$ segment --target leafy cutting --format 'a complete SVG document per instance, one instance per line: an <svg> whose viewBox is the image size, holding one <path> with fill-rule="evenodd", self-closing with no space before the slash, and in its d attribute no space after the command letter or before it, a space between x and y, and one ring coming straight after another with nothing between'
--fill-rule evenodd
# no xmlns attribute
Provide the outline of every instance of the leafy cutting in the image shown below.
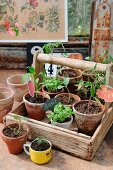
<svg viewBox="0 0 113 170"><path fill-rule="evenodd" d="M47 115L52 124L55 124L56 122L63 123L67 118L71 118L69 117L74 114L73 110L68 106L64 105L60 102L56 105L55 104L54 111Z"/></svg>

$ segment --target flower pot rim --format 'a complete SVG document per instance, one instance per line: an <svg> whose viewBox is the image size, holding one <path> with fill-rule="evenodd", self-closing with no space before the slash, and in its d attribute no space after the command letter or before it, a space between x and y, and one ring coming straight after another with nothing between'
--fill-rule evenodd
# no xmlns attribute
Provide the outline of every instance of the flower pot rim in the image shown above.
<svg viewBox="0 0 113 170"><path fill-rule="evenodd" d="M0 93L3 93L3 89L4 89L11 92L11 93L10 97L8 94L8 97L4 99L0 99L1 102L2 100L2 102L12 98L14 98L14 91L11 89L7 87L0 87Z"/></svg>
<svg viewBox="0 0 113 170"><path fill-rule="evenodd" d="M27 101L25 97L28 95L30 95L29 92L27 93L23 96L23 101L29 104L35 105L40 106L38 105L43 105L45 103L34 103L28 101L28 99ZM38 95L40 95L39 93ZM48 94L48 96L49 96L49 95ZM47 97L47 99L48 99L48 98Z"/></svg>
<svg viewBox="0 0 113 170"><path fill-rule="evenodd" d="M24 74L16 74L14 75L13 75L7 78L7 82L9 85L16 86L20 86L27 85L27 82L17 84L13 83L12 84L9 80L14 77L19 76L24 76Z"/></svg>
<svg viewBox="0 0 113 170"><path fill-rule="evenodd" d="M9 126L15 124L19 124L15 122L13 123L11 123L7 125L5 125L1 132L2 136L6 138L6 139L17 140L15 139L20 139L25 136L29 133L29 128L26 124L22 123L24 124L27 131L26 133L18 137L13 138L15 137L9 137L5 135L4 136L3 130Z"/></svg>
<svg viewBox="0 0 113 170"><path fill-rule="evenodd" d="M79 103L85 102L89 102L89 100L83 100L76 102L73 107L73 110L75 113L76 116L76 113L83 116L92 117L98 115L102 115L100 114L104 113L105 109L105 106L103 104L99 103L98 103L100 107L101 105L102 111L96 114L84 114L77 111L76 110L74 106L78 104ZM97 103L96 101L92 100L91 99L92 102Z"/></svg>
<svg viewBox="0 0 113 170"><path fill-rule="evenodd" d="M45 139L43 139L41 140L47 141L50 145L51 146L47 149L43 151L38 151L34 150L31 146L34 141L36 141L36 139L34 139L30 144L30 150L31 148L34 152L39 153L41 152L42 153L52 148L52 144L49 140Z"/></svg>
<svg viewBox="0 0 113 170"><path fill-rule="evenodd" d="M62 68L57 72L57 76L58 76L62 78L64 78L64 76L61 76L59 73L60 71L65 70L74 70L79 72L81 74L78 76L70 78L69 76L70 81L71 80L72 80L76 78L77 79L81 77L82 75L82 71L79 69L69 68L65 69L67 68Z"/></svg>
<svg viewBox="0 0 113 170"><path fill-rule="evenodd" d="M73 96L76 96L79 100L80 101L81 101L80 97L78 95L71 93L61 93L59 94L58 94L54 97L57 98L59 96L65 95L68 96L69 94L74 98Z"/></svg>

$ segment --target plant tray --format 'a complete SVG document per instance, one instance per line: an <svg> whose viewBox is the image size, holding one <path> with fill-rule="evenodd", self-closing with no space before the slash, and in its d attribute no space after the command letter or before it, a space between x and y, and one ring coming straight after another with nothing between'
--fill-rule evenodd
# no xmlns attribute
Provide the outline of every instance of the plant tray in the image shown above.
<svg viewBox="0 0 113 170"><path fill-rule="evenodd" d="M70 130L51 125L46 117L41 121L38 121L28 118L24 103L21 103L18 107L6 116L6 122L15 121L13 117L14 113L15 114L26 117L21 121L27 124L30 128L30 134L29 138L32 139L33 139L37 136L43 136L45 137L52 142L53 146L54 146L71 154L76 156L87 160L91 160L106 134L113 122L113 108L109 108L109 110L105 117L102 120L100 124L93 135L94 136L88 136L81 133L78 133L78 128L77 130L76 124L73 124Z"/></svg>
<svg viewBox="0 0 113 170"><path fill-rule="evenodd" d="M67 152L76 156L87 160L91 160L106 134L113 122L113 109L111 106L106 114L105 112L103 119L102 117L102 119L100 124L97 128L93 135L93 136L84 135L84 134L78 132L78 130L76 124L73 124L71 128L69 130L61 128L56 126L52 126L49 122L47 118L46 118L42 121L38 121L28 118L26 118L26 120L22 121L29 125L30 129L30 136L33 140L37 135L41 136L45 136L47 139L51 141L53 145ZM41 72L44 66L44 63L48 63L53 64L79 69L92 69L96 66L96 71L103 72L106 74L106 81L108 86L112 86L113 88L113 77L109 75L113 75L113 64L103 64L92 62L61 57L56 57L51 55L43 54L36 52L33 58L34 59L33 64L34 66L35 64L35 69L37 74ZM6 121L13 120L14 122L13 115L14 114L16 114L25 116L26 114L24 103L21 103L18 107L6 116Z"/></svg>

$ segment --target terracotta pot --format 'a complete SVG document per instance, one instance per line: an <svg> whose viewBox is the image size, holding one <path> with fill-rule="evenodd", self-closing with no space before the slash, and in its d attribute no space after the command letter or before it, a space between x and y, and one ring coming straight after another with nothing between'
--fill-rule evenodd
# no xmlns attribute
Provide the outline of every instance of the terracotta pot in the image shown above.
<svg viewBox="0 0 113 170"><path fill-rule="evenodd" d="M27 112L28 117L33 119L41 121L39 120L42 120L45 116L45 112L42 108L44 104L45 103L38 103L40 104L36 103L32 103L26 100L26 98L30 96L30 94L28 93L23 96L23 101L24 101Z"/></svg>
<svg viewBox="0 0 113 170"><path fill-rule="evenodd" d="M95 76L95 74L84 72L83 73L83 80L85 81L89 81L94 82Z"/></svg>
<svg viewBox="0 0 113 170"><path fill-rule="evenodd" d="M81 100L80 97L74 94L70 93L71 94L67 93L62 93L55 96L55 98L57 98L61 96L68 96L68 98L70 94L70 98L71 97L75 100L72 104L68 105L66 105L72 107L75 103ZM63 102L62 104L64 104Z"/></svg>
<svg viewBox="0 0 113 170"><path fill-rule="evenodd" d="M24 74L18 74L16 75L11 76L7 79L7 83L9 86L14 92L14 97L15 101L20 102L23 100L23 95L27 93L28 91L28 89L27 82L23 82L22 83Z"/></svg>
<svg viewBox="0 0 113 170"><path fill-rule="evenodd" d="M77 81L81 80L82 78L82 71L80 69L76 69L66 68L68 69L62 68L64 69L59 70L57 74L58 75L56 76L62 80L64 80L64 76L61 75L64 70L74 70L72 71L77 73L77 76L72 78L71 77L68 85L68 88L71 94L72 93L76 93L75 89L76 91L76 89L75 85ZM67 92L66 88L65 91L66 92Z"/></svg>
<svg viewBox="0 0 113 170"><path fill-rule="evenodd" d="M82 54L80 53L72 53L74 54L70 54L68 58L74 59L83 60Z"/></svg>
<svg viewBox="0 0 113 170"><path fill-rule="evenodd" d="M1 134L1 136L3 140L6 144L10 153L15 155L21 153L23 150L23 144L26 143L28 136L29 130L28 126L25 125L24 127L26 131L26 133L21 136L16 138L5 136L3 132L5 128L6 129L9 125L11 127L15 127L19 124L17 123L12 123L10 124L5 126L2 131Z"/></svg>
<svg viewBox="0 0 113 170"><path fill-rule="evenodd" d="M102 111L100 113L94 114L85 114L81 113L76 110L76 106L80 104L85 102L87 103L90 101L88 100L82 100L80 101L74 104L76 105L73 106L73 110L75 113L75 118L78 128L82 133L89 134L89 135L93 133L94 133L94 132L99 124L103 116L105 110L105 106L99 103L97 104L101 107ZM98 103L95 101L91 100L91 102Z"/></svg>
<svg viewBox="0 0 113 170"><path fill-rule="evenodd" d="M14 93L11 89L3 87L0 87L0 123L4 122L3 121L3 117L9 113L12 109L14 101Z"/></svg>
<svg viewBox="0 0 113 170"><path fill-rule="evenodd" d="M53 98L58 94L59 94L63 92L63 89L59 90L61 91L55 92L50 92L46 91L46 90L45 86L42 86L42 92L43 92L49 95L51 97L49 98Z"/></svg>
<svg viewBox="0 0 113 170"><path fill-rule="evenodd" d="M73 121L73 117L72 115L70 121L64 123L60 123L56 122L55 125L56 126L67 129L69 129Z"/></svg>

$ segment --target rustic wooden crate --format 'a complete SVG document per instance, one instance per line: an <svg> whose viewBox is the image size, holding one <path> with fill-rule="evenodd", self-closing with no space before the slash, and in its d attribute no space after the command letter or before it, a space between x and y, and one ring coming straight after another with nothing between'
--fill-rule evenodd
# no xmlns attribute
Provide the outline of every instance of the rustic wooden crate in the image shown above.
<svg viewBox="0 0 113 170"><path fill-rule="evenodd" d="M110 107L107 113L105 113L103 118L100 124L97 128L93 135L93 136L84 135L84 134L78 132L77 129L76 124L73 125L70 130L65 129L49 124L47 119L46 118L42 121L38 121L28 118L22 121L30 126L30 136L32 139L38 135L39 136L44 136L51 141L53 145L59 148L76 156L87 160L91 160L106 134L113 122L113 108L111 107ZM59 65L82 69L89 68L93 68L96 64L92 62L80 61L74 59L64 58L65 57L58 58L51 56L43 54L39 54L37 57L37 53L35 57L36 59L35 64L37 72L39 72L42 70L44 62L47 63L53 63ZM112 86L113 82L112 77L110 79L110 74L112 73L113 67L112 65L98 64L97 65L97 70L99 71L106 72L107 84ZM24 115L26 114L26 110L23 102L18 107L6 116L6 121L10 121L12 120L14 121L13 115L16 114L20 115Z"/></svg>

